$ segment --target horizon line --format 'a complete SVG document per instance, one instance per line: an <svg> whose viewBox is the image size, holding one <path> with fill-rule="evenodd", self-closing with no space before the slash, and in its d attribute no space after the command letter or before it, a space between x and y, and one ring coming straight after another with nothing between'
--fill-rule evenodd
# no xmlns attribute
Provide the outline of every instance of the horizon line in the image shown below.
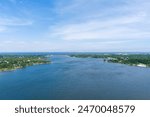
<svg viewBox="0 0 150 117"><path fill-rule="evenodd" d="M100 52L96 51L88 51L90 52L86 51L55 51L57 52L51 51L37 51L39 52L35 51L24 51L20 52L0 52L1 53L150 53L150 51L140 51L142 52L136 51L107 51L109 52L101 51L102 52L98 51Z"/></svg>

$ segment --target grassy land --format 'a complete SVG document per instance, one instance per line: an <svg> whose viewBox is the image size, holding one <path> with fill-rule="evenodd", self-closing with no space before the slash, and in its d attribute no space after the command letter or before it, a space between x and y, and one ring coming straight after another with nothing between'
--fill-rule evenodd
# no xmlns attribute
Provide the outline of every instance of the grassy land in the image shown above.
<svg viewBox="0 0 150 117"><path fill-rule="evenodd" d="M150 67L150 54L133 54L125 55L119 54L121 55L115 54L75 54L73 55L69 55L72 57L76 57L85 58L89 57L94 58L103 58L104 61L108 62L117 63L126 64L134 66L145 67Z"/></svg>
<svg viewBox="0 0 150 117"><path fill-rule="evenodd" d="M45 56L39 55L0 55L0 71L9 71L21 68L25 68L25 67L34 65L39 64L46 64L50 63L50 59L49 61Z"/></svg>

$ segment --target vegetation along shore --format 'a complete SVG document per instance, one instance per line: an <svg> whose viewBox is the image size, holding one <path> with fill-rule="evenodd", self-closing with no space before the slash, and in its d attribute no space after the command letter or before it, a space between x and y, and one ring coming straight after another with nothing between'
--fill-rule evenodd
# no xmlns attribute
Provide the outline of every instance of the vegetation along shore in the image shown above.
<svg viewBox="0 0 150 117"><path fill-rule="evenodd" d="M133 66L144 67L150 67L150 54L73 54L69 56L73 57L86 58L90 57L91 58L104 58L102 59L106 62L118 63L125 64Z"/></svg>
<svg viewBox="0 0 150 117"><path fill-rule="evenodd" d="M49 64L50 62L50 61L46 56L42 55L0 55L0 71L10 71L15 70L21 68L25 68L25 67L34 65L39 64Z"/></svg>

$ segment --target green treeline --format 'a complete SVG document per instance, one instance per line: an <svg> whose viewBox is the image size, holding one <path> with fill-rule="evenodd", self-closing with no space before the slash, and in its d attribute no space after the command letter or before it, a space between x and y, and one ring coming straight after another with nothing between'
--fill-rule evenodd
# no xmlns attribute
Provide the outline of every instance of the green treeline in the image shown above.
<svg viewBox="0 0 150 117"><path fill-rule="evenodd" d="M119 63L131 65L136 65L143 64L147 66L148 67L150 67L150 54L130 54L126 55L120 54L75 54L73 55L69 55L72 57L87 58L87 57L96 58L103 58L104 60L104 61L116 63Z"/></svg>
<svg viewBox="0 0 150 117"><path fill-rule="evenodd" d="M4 71L13 70L20 68L25 68L23 67L31 66L37 64L45 64L50 63L50 59L49 61L45 56L39 55L0 55L0 71Z"/></svg>

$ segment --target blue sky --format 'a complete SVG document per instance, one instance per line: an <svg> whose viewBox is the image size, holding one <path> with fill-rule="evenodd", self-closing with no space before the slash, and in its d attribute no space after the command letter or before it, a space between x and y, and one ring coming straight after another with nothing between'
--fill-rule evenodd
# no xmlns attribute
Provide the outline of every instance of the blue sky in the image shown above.
<svg viewBox="0 0 150 117"><path fill-rule="evenodd" d="M150 0L0 0L0 52L48 52L67 51L71 52L75 51L77 52L81 51L86 52L114 52L118 51L133 52L149 52L150 50Z"/></svg>

